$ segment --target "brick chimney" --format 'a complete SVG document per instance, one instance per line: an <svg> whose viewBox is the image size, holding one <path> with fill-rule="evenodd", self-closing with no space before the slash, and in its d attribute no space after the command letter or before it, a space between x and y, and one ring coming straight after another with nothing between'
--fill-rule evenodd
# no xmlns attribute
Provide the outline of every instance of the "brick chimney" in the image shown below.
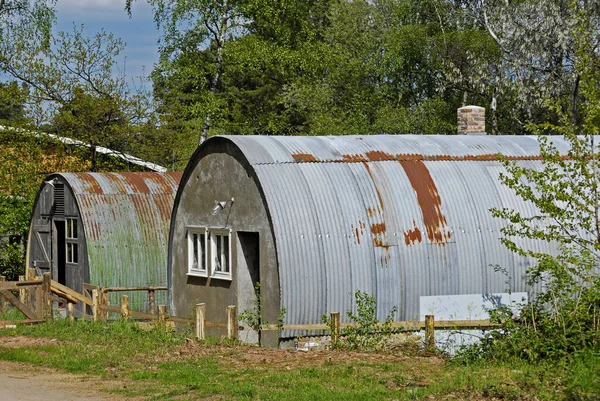
<svg viewBox="0 0 600 401"><path fill-rule="evenodd" d="M458 109L458 122L457 133L460 135L472 134L485 135L485 108L477 106L469 105L470 106L465 106Z"/></svg>

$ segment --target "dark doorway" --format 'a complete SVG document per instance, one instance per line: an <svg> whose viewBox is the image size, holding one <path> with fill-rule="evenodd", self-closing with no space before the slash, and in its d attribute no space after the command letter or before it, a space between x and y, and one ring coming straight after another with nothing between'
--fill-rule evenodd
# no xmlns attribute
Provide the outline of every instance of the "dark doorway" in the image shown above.
<svg viewBox="0 0 600 401"><path fill-rule="evenodd" d="M65 221L55 221L56 247L56 253L55 251L56 259L57 277L57 281L61 284L66 285L66 254L65 231Z"/></svg>
<svg viewBox="0 0 600 401"><path fill-rule="evenodd" d="M238 232L238 235L242 251L245 262L249 271L253 286L255 289L260 281L259 248L259 232Z"/></svg>
<svg viewBox="0 0 600 401"><path fill-rule="evenodd" d="M237 233L241 251L238 255L238 281L246 270L249 274L243 280L245 289L241 294L238 290L238 297L242 297L247 305L255 304L256 308L261 308L260 304L256 303L255 297L260 297L260 266L259 243L259 233L255 232L239 232ZM261 344L261 333L259 329L256 333L258 344ZM248 283L248 277L252 285L252 289L258 293L249 292ZM262 324L260 317L262 314L260 310L257 310L259 319L258 324Z"/></svg>

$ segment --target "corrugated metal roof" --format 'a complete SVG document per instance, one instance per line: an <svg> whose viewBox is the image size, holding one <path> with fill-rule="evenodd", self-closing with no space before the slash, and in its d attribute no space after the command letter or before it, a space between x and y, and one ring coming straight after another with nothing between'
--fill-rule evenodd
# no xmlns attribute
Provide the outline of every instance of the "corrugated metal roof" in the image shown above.
<svg viewBox="0 0 600 401"><path fill-rule="evenodd" d="M413 319L419 317L419 296L502 292L507 290L505 277L491 266L499 265L511 272L511 291L526 291L524 273L531 262L508 251L499 241L502 222L492 217L488 209L508 207L529 215L535 213L532 205L521 201L499 183L498 174L505 169L497 159L498 154L534 166L539 166L539 146L535 136L478 136L375 135L370 136L300 137L233 136L223 137L237 145L255 170L268 205L277 246L281 294L281 308L287 309L286 324L317 322L323 313L341 311L343 318L353 305L353 292L359 289L376 296L379 318L383 319L392 307L398 307L399 319ZM562 152L568 151L568 143L557 137L552 140Z"/></svg>
<svg viewBox="0 0 600 401"><path fill-rule="evenodd" d="M48 178L59 177L66 181L76 199L86 238L90 272L90 283L106 287L116 287L154 285L167 285L166 269L169 226L174 199L182 173L142 173L126 172L124 173L66 173L54 174ZM129 293L131 305L142 304L147 301L147 293ZM167 304L166 292L157 292L157 303Z"/></svg>

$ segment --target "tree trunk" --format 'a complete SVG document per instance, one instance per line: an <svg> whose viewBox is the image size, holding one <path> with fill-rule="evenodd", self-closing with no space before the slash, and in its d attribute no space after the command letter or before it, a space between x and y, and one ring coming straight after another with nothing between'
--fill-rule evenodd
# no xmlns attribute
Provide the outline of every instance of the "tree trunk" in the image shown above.
<svg viewBox="0 0 600 401"><path fill-rule="evenodd" d="M223 56L223 50L226 38L228 22L228 2L225 1L222 8L221 22L219 28L219 33L217 43L216 68L215 74L212 80L210 90L211 98L214 98L220 78L222 70ZM211 126L211 117L210 110L205 119L200 139L200 145L208 138L208 132Z"/></svg>

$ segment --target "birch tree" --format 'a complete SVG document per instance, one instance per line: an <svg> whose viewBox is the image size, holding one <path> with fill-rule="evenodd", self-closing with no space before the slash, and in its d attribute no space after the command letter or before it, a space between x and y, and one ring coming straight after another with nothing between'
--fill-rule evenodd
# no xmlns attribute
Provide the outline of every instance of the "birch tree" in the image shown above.
<svg viewBox="0 0 600 401"><path fill-rule="evenodd" d="M180 0L176 1L160 0L148 0L149 4L154 8L155 20L158 26L163 28L162 44L160 50L161 56L158 69L164 71L170 71L169 63L179 56L180 44L183 40L190 44L190 37L194 38L196 49L187 49L191 51L198 51L209 47L214 49L214 59L204 88L197 89L207 89L207 96L200 102L196 102L189 106L189 112L195 120L202 120L199 140L199 144L207 139L215 116L218 112L218 103L214 97L221 82L225 46L227 41L243 32L243 21L241 9L241 2L237 0ZM134 0L127 0L126 8L131 14L131 6Z"/></svg>

